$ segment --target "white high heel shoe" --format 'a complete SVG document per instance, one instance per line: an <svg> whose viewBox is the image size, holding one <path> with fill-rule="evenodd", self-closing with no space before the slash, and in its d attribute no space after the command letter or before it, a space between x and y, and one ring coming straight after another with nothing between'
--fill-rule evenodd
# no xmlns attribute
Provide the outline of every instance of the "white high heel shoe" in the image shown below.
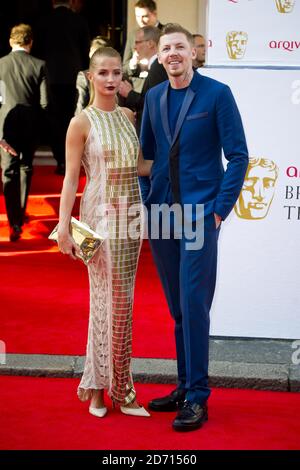
<svg viewBox="0 0 300 470"><path fill-rule="evenodd" d="M122 413L127 415L145 417L149 417L151 416L146 409L142 406L141 406L138 408L131 408L123 406L120 406L120 409Z"/></svg>
<svg viewBox="0 0 300 470"><path fill-rule="evenodd" d="M90 405L89 409L89 413L97 417L101 418L105 416L107 412L107 408L105 407L100 408L92 407Z"/></svg>

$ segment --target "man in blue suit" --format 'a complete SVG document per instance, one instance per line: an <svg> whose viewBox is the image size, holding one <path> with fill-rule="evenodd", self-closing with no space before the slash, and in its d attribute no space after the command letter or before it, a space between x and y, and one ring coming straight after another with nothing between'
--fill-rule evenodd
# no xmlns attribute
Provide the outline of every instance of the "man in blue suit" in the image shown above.
<svg viewBox="0 0 300 470"><path fill-rule="evenodd" d="M193 36L178 24L169 24L164 27L159 45L159 61L165 67L169 80L154 87L146 94L141 132L141 142L144 158L153 161L150 192L145 202L149 215L149 237L152 251L172 316L175 321L175 334L178 374L178 386L170 395L152 400L149 404L150 409L156 411L178 411L172 427L178 431L190 431L198 428L208 419L207 402L210 392L208 381L209 314L215 288L217 257L217 243L221 223L231 211L240 193L248 163L248 152L240 115L229 87L215 80L202 76L191 67L196 54L193 44ZM202 246L194 240L195 246L191 247L191 240L184 229L178 237L178 221L171 217L171 230L168 240L162 227L165 213L158 219L159 234L155 234L153 205L163 205L169 207L175 204L182 209L184 221L189 223L196 235L198 226L202 226L204 236ZM225 172L222 163L222 148L228 164ZM198 208L205 208L201 216Z"/></svg>

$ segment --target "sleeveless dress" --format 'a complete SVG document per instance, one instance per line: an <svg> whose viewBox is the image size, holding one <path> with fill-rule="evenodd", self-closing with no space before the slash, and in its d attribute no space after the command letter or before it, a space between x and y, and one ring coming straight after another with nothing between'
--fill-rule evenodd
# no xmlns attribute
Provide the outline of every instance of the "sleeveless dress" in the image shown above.
<svg viewBox="0 0 300 470"><path fill-rule="evenodd" d="M90 310L86 356L84 371L78 390L78 398L84 400L91 398L91 389L106 389L114 403L129 404L135 400L135 392L132 379L131 368L132 338L132 313L135 278L142 239L142 206L137 171L137 165L139 142L133 125L119 106L109 113L93 106L89 106L84 111L90 121L91 127L86 143L82 161L86 173L87 181L81 201L80 212L80 219L101 235L105 229L108 235L101 247L88 265L90 293Z"/></svg>

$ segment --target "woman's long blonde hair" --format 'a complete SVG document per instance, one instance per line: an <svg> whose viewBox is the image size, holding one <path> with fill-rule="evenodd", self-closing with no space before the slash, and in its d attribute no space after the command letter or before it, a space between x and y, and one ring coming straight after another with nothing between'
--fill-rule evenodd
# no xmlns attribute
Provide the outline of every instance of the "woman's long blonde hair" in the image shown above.
<svg viewBox="0 0 300 470"><path fill-rule="evenodd" d="M91 55L89 66L89 71L92 72L96 67L96 63L98 59L98 58L103 57L115 58L119 59L121 65L122 61L121 56L119 52L113 48L111 47L100 47L100 48L96 50L92 56ZM89 104L90 106L93 102L95 97L95 92L93 83L90 80L90 96Z"/></svg>

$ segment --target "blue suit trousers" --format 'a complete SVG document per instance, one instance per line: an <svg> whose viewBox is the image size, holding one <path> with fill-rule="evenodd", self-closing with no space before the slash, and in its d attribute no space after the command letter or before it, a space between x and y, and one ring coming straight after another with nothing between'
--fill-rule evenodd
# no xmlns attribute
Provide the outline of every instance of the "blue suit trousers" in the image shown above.
<svg viewBox="0 0 300 470"><path fill-rule="evenodd" d="M152 252L159 275L167 300L170 311L175 323L175 335L178 375L178 387L187 390L186 400L204 405L210 394L208 382L209 342L210 310L215 290L217 261L217 245L220 227L216 230L214 215L209 213L204 219L204 243L202 248L197 250L186 250L186 243L191 241L184 237L177 239L171 234L170 239L152 239L149 227L149 239Z"/></svg>

